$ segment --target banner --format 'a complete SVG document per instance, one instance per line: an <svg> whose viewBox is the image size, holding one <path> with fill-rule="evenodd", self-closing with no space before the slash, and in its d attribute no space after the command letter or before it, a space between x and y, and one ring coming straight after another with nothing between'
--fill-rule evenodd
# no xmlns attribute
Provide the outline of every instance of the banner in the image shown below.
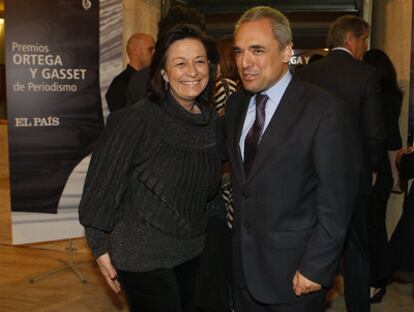
<svg viewBox="0 0 414 312"><path fill-rule="evenodd" d="M56 213L61 194L72 171L84 157L92 152L93 144L103 127L103 119L100 96L99 81L99 2L86 0L5 0L5 21L6 71L9 136L11 202L12 212L19 211L43 213Z"/></svg>
<svg viewBox="0 0 414 312"><path fill-rule="evenodd" d="M302 67L308 64L318 60L326 56L328 53L327 49L321 48L319 49L293 49L293 54L289 62L289 68L293 71Z"/></svg>

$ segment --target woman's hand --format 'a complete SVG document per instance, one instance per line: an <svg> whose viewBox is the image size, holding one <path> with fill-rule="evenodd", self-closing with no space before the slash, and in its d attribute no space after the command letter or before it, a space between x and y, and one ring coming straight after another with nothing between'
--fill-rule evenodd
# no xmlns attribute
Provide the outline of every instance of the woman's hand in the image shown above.
<svg viewBox="0 0 414 312"><path fill-rule="evenodd" d="M98 265L107 283L115 293L119 293L121 291L121 287L119 282L117 278L117 274L116 270L113 266L110 258L109 253L106 253L96 259Z"/></svg>

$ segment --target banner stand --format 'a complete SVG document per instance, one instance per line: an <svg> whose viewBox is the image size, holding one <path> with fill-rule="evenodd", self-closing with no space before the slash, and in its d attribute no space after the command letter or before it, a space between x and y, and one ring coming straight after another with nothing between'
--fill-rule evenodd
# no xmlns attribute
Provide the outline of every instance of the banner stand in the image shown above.
<svg viewBox="0 0 414 312"><path fill-rule="evenodd" d="M77 264L82 262L77 262L73 261L73 251L74 251L72 243L72 238L69 238L67 242L67 248L66 248L68 256L68 260L67 261L59 259L57 260L62 263L64 264L41 273L33 277L28 282L33 283L37 281L45 278L66 269L69 269L77 275L81 283L86 283L87 281L81 273L76 266ZM88 262L86 261L81 261L84 262ZM90 261L92 260L87 260Z"/></svg>

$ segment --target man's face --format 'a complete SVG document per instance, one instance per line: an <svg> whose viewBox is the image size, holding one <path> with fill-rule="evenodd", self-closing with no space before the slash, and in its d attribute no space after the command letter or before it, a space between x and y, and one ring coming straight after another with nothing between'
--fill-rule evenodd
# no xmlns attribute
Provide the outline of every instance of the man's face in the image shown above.
<svg viewBox="0 0 414 312"><path fill-rule="evenodd" d="M288 69L288 63L292 54L292 45L290 44L283 48L280 48L279 43L273 36L270 20L263 18L258 20L246 22L240 25L235 32L234 39L234 48L235 58L239 74L245 89L253 93L257 93L269 88L281 79Z"/></svg>
<svg viewBox="0 0 414 312"><path fill-rule="evenodd" d="M150 37L145 37L144 39L143 37L141 44L138 48L137 51L142 67L147 67L151 64L153 53L154 55L155 48L155 44L154 40Z"/></svg>
<svg viewBox="0 0 414 312"><path fill-rule="evenodd" d="M368 43L367 42L369 33L366 30L362 35L358 37L354 34L350 32L348 32L346 36L345 47L346 48L350 51L355 59L362 60L363 56L366 51L368 47Z"/></svg>

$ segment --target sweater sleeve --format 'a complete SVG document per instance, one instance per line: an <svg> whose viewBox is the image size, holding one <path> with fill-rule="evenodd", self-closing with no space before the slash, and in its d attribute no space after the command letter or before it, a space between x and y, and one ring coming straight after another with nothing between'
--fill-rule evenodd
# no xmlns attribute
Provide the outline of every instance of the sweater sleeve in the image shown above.
<svg viewBox="0 0 414 312"><path fill-rule="evenodd" d="M85 227L88 243L96 258L108 251L108 244L106 240L106 234L111 232L117 219L119 205L128 182L128 169L132 162L133 157L136 152L137 142L143 141L141 137L145 131L144 126L141 122L143 119L137 114L133 108L128 108L111 114L108 119L107 125L99 138L95 147L87 174L79 209L79 215L80 223Z"/></svg>

